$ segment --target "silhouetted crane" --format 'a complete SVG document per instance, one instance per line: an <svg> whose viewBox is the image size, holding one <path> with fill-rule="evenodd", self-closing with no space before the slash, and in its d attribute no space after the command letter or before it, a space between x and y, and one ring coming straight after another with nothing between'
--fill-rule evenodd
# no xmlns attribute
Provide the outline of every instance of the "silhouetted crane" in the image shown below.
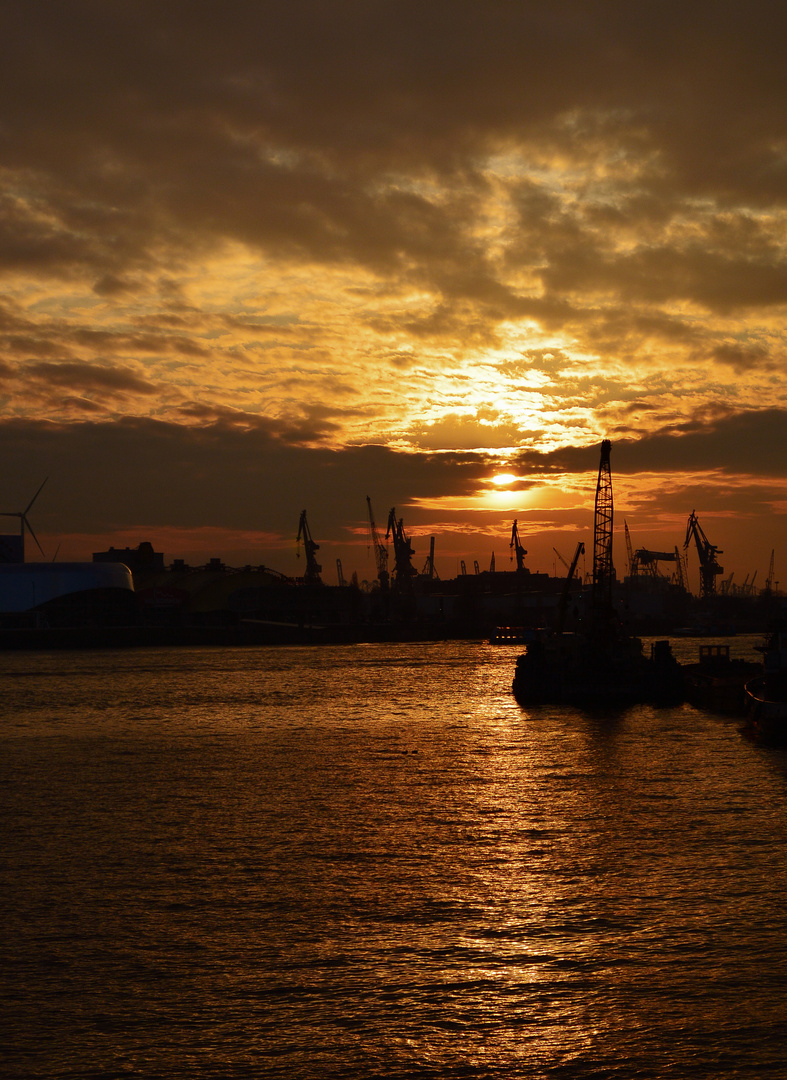
<svg viewBox="0 0 787 1080"><path fill-rule="evenodd" d="M315 554L320 545L313 541L306 518L306 510L302 510L300 517L296 543L303 541L306 560L306 570L303 576L304 584L322 584L320 576L321 566L317 563Z"/></svg>
<svg viewBox="0 0 787 1080"><path fill-rule="evenodd" d="M524 562L524 558L527 554L527 550L522 546L519 536L517 520L514 520L512 528L511 537L509 546L515 555L516 559L516 566L517 572L523 572L525 569Z"/></svg>
<svg viewBox="0 0 787 1080"><path fill-rule="evenodd" d="M431 580L439 580L439 576L436 569L434 560L435 544L435 538L433 535L430 539L430 545L429 556L428 556L424 566L423 575L424 576Z"/></svg>
<svg viewBox="0 0 787 1080"><path fill-rule="evenodd" d="M658 576L658 563L663 561L670 562L680 561L676 550L671 552L654 551L642 548L634 551L634 558L638 572L640 566L647 570L648 574L652 577Z"/></svg>
<svg viewBox="0 0 787 1080"><path fill-rule="evenodd" d="M403 519L396 519L395 506L389 512L386 541L390 535L393 539L394 553L394 569L392 577L392 584L395 589L401 592L409 591L412 586L412 579L417 573L411 562L414 550L411 546L403 528Z"/></svg>
<svg viewBox="0 0 787 1080"><path fill-rule="evenodd" d="M717 576L723 573L723 567L718 563L717 555L723 553L721 549L709 542L697 519L695 511L692 511L688 521L684 549L688 548L693 537L698 552L700 567L700 598L707 596L714 595L716 590L715 582Z"/></svg>
<svg viewBox="0 0 787 1080"><path fill-rule="evenodd" d="M377 571L379 584L382 591L387 591L389 587L388 556L388 549L380 540L373 515L370 497L367 495L366 499L368 508L369 526L370 539L374 548Z"/></svg>
<svg viewBox="0 0 787 1080"><path fill-rule="evenodd" d="M610 462L611 444L610 440L602 440L601 453L595 501L594 518L593 600L593 609L600 614L609 615L612 610L612 588L614 577L612 553L613 529L613 497Z"/></svg>

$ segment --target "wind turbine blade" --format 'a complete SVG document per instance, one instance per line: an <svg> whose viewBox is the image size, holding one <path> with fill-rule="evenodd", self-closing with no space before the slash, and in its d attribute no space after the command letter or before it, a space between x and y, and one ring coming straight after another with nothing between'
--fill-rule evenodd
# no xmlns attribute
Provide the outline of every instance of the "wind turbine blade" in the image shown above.
<svg viewBox="0 0 787 1080"><path fill-rule="evenodd" d="M23 527L26 526L30 534L33 538L40 551L41 555L46 558L45 554L30 524L25 515L22 515L22 519Z"/></svg>
<svg viewBox="0 0 787 1080"><path fill-rule="evenodd" d="M41 491L45 485L49 477L46 477L38 489L23 513L26 515L29 511L36 500ZM29 523L28 526L29 529Z"/></svg>

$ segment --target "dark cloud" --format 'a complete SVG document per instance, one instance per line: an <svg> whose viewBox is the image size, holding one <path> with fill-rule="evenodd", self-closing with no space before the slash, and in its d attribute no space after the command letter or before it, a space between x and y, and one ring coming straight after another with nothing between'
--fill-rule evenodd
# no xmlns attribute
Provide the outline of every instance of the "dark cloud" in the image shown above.
<svg viewBox="0 0 787 1080"><path fill-rule="evenodd" d="M157 261L162 243L184 253L200 240L234 237L289 257L358 262L383 273L418 262L436 290L506 304L506 288L496 280L471 232L485 184L478 168L486 153L518 145L536 159L553 149L587 170L621 155L638 168L609 182L619 204L607 211L640 227L657 205L661 220L685 210L688 197L782 206L785 198L783 63L779 48L787 17L778 4L754 3L744 11L712 4L587 4L432 2L347 3L328 8L316 2L177 3L165 4L52 0L48 5L5 5L0 90L4 120L0 141L4 168L24 193L6 204L1 258L6 268L94 269L97 290L110 296L127 287L129 267ZM742 289L752 304L784 296L782 265L731 260L724 248L701 263L702 245L694 256L680 250L608 265L606 275L617 288L642 289L669 281L671 290L704 288L705 303L735 304ZM581 236L580 223L555 197L532 184L517 197L524 219L549 255L543 277L549 288L569 289L583 263L578 250L572 278L564 256ZM433 176L445 180L439 199L418 189Z"/></svg>
<svg viewBox="0 0 787 1080"><path fill-rule="evenodd" d="M125 393L151 395L157 392L157 387L127 368L98 366L94 364L61 362L63 363L35 363L26 365L25 372L28 376L56 387L78 388L112 394Z"/></svg>
<svg viewBox="0 0 787 1080"><path fill-rule="evenodd" d="M741 413L720 409L689 422L676 424L664 433L643 434L636 439L613 440L611 460L613 471L621 474L654 473L681 475L713 472L731 477L760 476L787 478L787 410L775 409ZM581 447L567 447L542 455L527 451L519 456L519 464L526 469L537 467L556 473L581 473L598 469L599 444Z"/></svg>
<svg viewBox="0 0 787 1080"><path fill-rule="evenodd" d="M242 426L225 417L195 427L150 420L61 424L13 421L0 424L0 451L19 463L8 499L20 498L38 474L51 475L48 504L39 508L42 526L67 531L134 528L140 524L184 527L215 526L288 532L305 504L326 530L364 515L367 493L381 508L406 503L413 493L425 497L462 491L464 483L485 474L485 460L462 454L405 454L375 445L336 451L299 446L302 433L259 418Z"/></svg>

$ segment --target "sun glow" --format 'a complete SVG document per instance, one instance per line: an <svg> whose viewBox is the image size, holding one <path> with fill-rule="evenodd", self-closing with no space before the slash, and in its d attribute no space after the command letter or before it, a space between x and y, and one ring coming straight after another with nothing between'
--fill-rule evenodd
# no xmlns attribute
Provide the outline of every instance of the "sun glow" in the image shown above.
<svg viewBox="0 0 787 1080"><path fill-rule="evenodd" d="M492 477L490 482L499 487L508 486L518 481L519 477L510 473L501 473Z"/></svg>

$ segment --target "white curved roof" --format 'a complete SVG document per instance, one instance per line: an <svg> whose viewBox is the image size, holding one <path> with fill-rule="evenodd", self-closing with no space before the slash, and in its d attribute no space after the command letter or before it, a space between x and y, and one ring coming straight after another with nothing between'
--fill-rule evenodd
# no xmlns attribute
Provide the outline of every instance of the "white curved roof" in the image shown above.
<svg viewBox="0 0 787 1080"><path fill-rule="evenodd" d="M21 612L31 610L48 601L80 591L111 588L134 591L132 572L122 563L63 562L59 563L34 563L0 564L0 612Z"/></svg>

